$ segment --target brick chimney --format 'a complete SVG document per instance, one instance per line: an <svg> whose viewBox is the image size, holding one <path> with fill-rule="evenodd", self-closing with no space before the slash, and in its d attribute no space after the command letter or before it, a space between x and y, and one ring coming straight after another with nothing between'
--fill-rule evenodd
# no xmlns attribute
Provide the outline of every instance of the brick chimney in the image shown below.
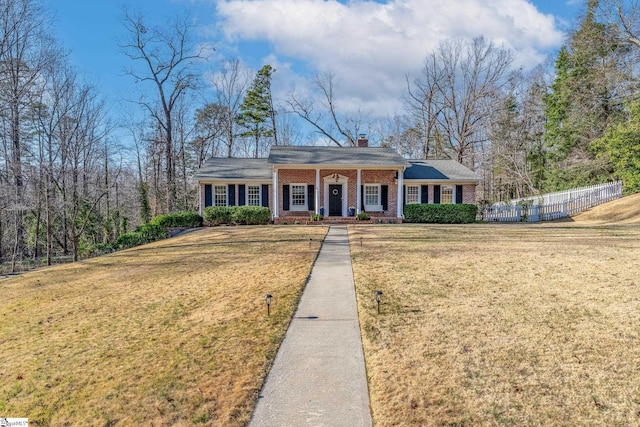
<svg viewBox="0 0 640 427"><path fill-rule="evenodd" d="M357 147L368 147L368 140L365 134L361 134L358 136L357 143Z"/></svg>

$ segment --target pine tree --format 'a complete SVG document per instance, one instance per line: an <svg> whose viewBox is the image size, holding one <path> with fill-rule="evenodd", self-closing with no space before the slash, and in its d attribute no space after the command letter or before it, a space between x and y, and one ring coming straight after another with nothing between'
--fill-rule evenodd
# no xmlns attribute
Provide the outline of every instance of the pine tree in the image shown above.
<svg viewBox="0 0 640 427"><path fill-rule="evenodd" d="M254 156L256 159L259 155L261 138L274 137L274 144L277 144L273 104L271 93L271 77L274 71L271 65L265 65L259 70L240 107L240 112L237 118L237 122L247 130L240 135L246 137L253 137L255 144Z"/></svg>
<svg viewBox="0 0 640 427"><path fill-rule="evenodd" d="M555 190L585 185L605 180L611 169L594 152L591 142L601 137L620 111L621 107L619 101L620 93L625 91L624 77L621 71L624 54L608 26L597 21L595 11L598 6L598 0L588 0L586 14L567 45L560 50L555 66L556 76L546 101L546 112L545 141L548 147L548 160L553 167L545 184L546 190Z"/></svg>
<svg viewBox="0 0 640 427"><path fill-rule="evenodd" d="M603 137L593 143L594 149L598 150L601 156L605 156L607 160L611 162L615 169L615 177L623 181L625 192L630 193L640 192L640 101L635 101L630 104L628 111L626 120L611 126Z"/></svg>

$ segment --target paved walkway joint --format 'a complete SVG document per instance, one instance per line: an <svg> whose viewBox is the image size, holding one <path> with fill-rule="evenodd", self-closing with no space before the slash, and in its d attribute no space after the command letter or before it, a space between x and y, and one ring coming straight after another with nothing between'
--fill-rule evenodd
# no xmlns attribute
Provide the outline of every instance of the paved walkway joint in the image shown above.
<svg viewBox="0 0 640 427"><path fill-rule="evenodd" d="M372 426L364 360L357 310L347 231L346 227L331 226L327 234L296 312L268 376L249 426L253 427L318 426Z"/></svg>

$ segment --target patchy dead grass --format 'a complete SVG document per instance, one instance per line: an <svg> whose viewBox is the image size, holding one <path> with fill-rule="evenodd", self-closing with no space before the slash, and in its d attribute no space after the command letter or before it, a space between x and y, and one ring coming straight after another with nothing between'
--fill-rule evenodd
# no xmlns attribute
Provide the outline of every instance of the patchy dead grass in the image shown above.
<svg viewBox="0 0 640 427"><path fill-rule="evenodd" d="M32 425L128 426L133 425L242 425L248 421L260 388L285 331L326 231L324 227L222 227L201 230L176 238L81 262L33 272L0 281L2 299L0 321L0 416L27 417ZM275 296L271 317L267 318L263 296L268 292Z"/></svg>
<svg viewBox="0 0 640 427"><path fill-rule="evenodd" d="M377 426L498 425L640 425L640 281L637 270L640 260L640 228L631 226L587 227L574 224L545 225L395 226L350 227L351 249L374 421ZM381 315L377 316L372 292L377 289L384 291Z"/></svg>
<svg viewBox="0 0 640 427"><path fill-rule="evenodd" d="M621 198L595 207L577 215L572 218L573 221L583 223L606 224L640 224L640 193L629 195Z"/></svg>

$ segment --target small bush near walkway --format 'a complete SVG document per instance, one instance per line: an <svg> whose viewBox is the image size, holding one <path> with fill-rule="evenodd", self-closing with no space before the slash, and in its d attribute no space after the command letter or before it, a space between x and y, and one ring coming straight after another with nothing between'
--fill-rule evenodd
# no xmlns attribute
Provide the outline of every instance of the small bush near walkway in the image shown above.
<svg viewBox="0 0 640 427"><path fill-rule="evenodd" d="M405 206L404 212L405 216L404 223L430 223L453 224L475 223L478 210L477 206L472 204L411 204Z"/></svg>
<svg viewBox="0 0 640 427"><path fill-rule="evenodd" d="M268 208L256 206L234 206L230 207L214 206L205 208L204 213L204 220L214 225L227 224L258 225L264 225L269 223L270 219L270 212Z"/></svg>

